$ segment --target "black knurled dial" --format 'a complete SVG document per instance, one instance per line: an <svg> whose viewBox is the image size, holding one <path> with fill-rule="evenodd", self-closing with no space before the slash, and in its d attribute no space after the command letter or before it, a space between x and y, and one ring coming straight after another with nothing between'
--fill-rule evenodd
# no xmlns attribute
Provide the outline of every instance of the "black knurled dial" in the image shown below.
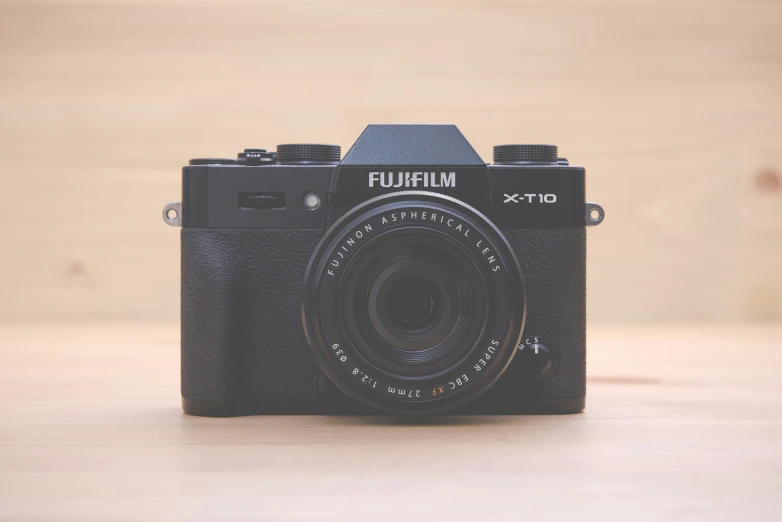
<svg viewBox="0 0 782 522"><path fill-rule="evenodd" d="M281 208L285 207L286 201L285 195L281 193L241 193L239 196L239 206L246 209L268 209Z"/></svg>
<svg viewBox="0 0 782 522"><path fill-rule="evenodd" d="M533 144L510 144L494 146L493 152L494 164L538 163L557 163L557 147L553 145Z"/></svg>
<svg viewBox="0 0 782 522"><path fill-rule="evenodd" d="M190 160L189 161L189 165L193 166L200 165L232 165L237 163L234 159L226 158L195 158Z"/></svg>
<svg viewBox="0 0 782 522"><path fill-rule="evenodd" d="M329 164L338 163L341 158L341 146L324 144L284 144L277 146L277 162L281 164Z"/></svg>

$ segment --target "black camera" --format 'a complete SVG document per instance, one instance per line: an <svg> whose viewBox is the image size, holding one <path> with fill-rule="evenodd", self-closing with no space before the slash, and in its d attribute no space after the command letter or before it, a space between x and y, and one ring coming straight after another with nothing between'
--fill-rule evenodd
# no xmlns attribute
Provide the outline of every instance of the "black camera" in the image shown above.
<svg viewBox="0 0 782 522"><path fill-rule="evenodd" d="M181 359L183 408L195 415L224 416L270 413L359 413L379 410L396 413L574 413L584 409L586 360L585 317L586 227L600 223L604 215L601 206L585 202L585 170L568 164L553 145L501 145L494 148L494 164L487 165L454 125L369 125L343 159L338 145L280 144L274 152L248 148L235 159L193 159L182 171L182 201L164 207L165 222L181 226Z"/></svg>

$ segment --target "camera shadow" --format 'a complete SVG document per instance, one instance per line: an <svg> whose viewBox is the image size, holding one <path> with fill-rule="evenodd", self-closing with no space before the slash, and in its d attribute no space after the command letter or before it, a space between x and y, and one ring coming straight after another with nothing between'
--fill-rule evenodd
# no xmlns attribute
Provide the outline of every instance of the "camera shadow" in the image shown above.
<svg viewBox="0 0 782 522"><path fill-rule="evenodd" d="M412 427L419 426L425 427L442 426L482 426L518 424L524 416L490 415L460 415L428 416L405 416L383 415L333 415L321 420L324 422L344 426L408 426Z"/></svg>

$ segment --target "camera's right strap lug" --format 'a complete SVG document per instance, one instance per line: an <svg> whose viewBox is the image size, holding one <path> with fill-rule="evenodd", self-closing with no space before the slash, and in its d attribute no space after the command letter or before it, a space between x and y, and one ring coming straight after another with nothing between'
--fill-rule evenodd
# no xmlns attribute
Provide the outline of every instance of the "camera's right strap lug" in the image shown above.
<svg viewBox="0 0 782 522"><path fill-rule="evenodd" d="M586 226L595 226L600 224L604 220L605 214L604 210L599 204L591 202L587 202L585 205L585 210Z"/></svg>
<svg viewBox="0 0 782 522"><path fill-rule="evenodd" d="M163 209L162 215L164 220L168 225L173 226L182 226L182 202L172 202L165 205Z"/></svg>

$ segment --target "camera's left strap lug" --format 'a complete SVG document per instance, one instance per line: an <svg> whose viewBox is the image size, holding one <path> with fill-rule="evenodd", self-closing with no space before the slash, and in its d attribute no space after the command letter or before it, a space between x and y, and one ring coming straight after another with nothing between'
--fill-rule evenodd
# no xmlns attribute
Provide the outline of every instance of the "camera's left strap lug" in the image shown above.
<svg viewBox="0 0 782 522"><path fill-rule="evenodd" d="M165 205L162 213L163 219L168 225L173 226L182 226L182 202L171 202Z"/></svg>
<svg viewBox="0 0 782 522"><path fill-rule="evenodd" d="M585 210L586 226L594 226L599 225L603 221L605 216L605 212L599 204L591 202L587 202L585 205Z"/></svg>

